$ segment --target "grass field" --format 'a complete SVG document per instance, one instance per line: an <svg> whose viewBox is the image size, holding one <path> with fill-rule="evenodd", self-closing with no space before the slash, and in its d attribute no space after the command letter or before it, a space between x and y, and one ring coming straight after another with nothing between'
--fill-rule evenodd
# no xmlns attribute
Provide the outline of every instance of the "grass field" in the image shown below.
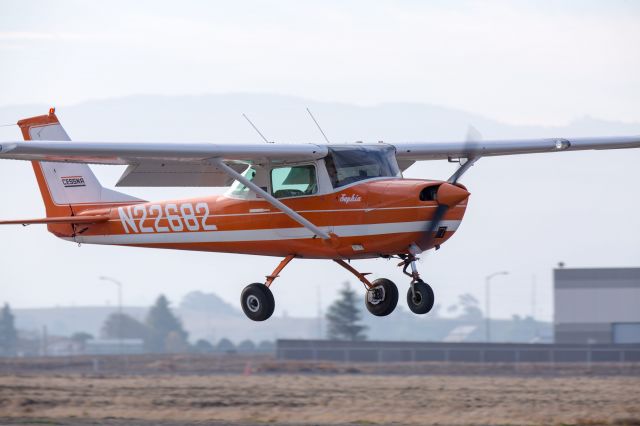
<svg viewBox="0 0 640 426"><path fill-rule="evenodd" d="M239 375L196 375L92 376L76 374L54 375L0 375L0 424L114 424L140 425L163 424L167 425L209 422L216 424L262 424L436 424L445 425L542 424L599 424L640 425L640 378L619 376L583 377L479 376L451 375L333 375L265 374L245 376Z"/></svg>

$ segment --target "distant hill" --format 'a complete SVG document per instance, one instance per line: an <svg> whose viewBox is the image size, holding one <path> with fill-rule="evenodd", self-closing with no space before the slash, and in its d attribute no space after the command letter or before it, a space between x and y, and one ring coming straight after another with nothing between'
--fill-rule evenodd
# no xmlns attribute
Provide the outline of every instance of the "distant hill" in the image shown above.
<svg viewBox="0 0 640 426"><path fill-rule="evenodd" d="M90 101L70 106L60 106L57 112L73 139L125 141L197 141L220 142L263 142L241 115L245 112L269 139L278 142L323 142L322 137L304 108L310 108L332 142L379 141L451 140L463 138L469 125L476 126L485 138L530 137L557 134L577 136L599 134L632 134L640 132L640 124L603 121L589 117L579 118L565 126L554 127L517 126L504 124L481 115L433 105L412 103L386 103L373 106L358 106L341 103L321 102L296 97L264 94L212 94L196 96L175 96L139 95L122 98ZM4 123L48 112L49 105L0 106L0 122Z"/></svg>

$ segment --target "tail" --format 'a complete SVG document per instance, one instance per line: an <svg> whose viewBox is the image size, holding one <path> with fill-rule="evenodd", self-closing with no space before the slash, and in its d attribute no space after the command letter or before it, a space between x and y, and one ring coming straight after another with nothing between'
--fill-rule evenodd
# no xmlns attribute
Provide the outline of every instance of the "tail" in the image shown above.
<svg viewBox="0 0 640 426"><path fill-rule="evenodd" d="M85 210L108 207L114 205L135 203L143 201L129 195L105 188L100 183L88 165L75 163L45 162L39 162L33 161L32 163L38 184L45 206L47 218L58 218L75 216ZM34 140L49 140L70 141L69 137L61 125L52 107L47 115L42 115L21 120L17 123L21 130L25 141ZM71 225L49 224L49 230L57 234L68 234Z"/></svg>

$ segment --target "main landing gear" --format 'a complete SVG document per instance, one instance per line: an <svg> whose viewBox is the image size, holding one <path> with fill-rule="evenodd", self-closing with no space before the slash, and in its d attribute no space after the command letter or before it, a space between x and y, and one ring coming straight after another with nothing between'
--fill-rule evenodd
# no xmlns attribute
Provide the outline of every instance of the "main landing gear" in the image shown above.
<svg viewBox="0 0 640 426"><path fill-rule="evenodd" d="M290 255L281 261L272 274L266 277L265 283L253 283L244 288L241 295L241 305L244 312L249 318L255 321L263 321L267 319L273 314L275 307L275 300L269 287L287 265L296 256ZM399 297L398 288L391 280L380 278L370 282L367 278L368 273L360 273L348 263L341 259L334 259L334 261L355 275L366 286L365 305L368 311L375 316L386 316L392 313L397 305ZM410 288L407 293L407 303L410 310L417 314L427 314L434 306L434 293L431 287L421 279L416 266L416 258L412 255L398 255L402 261L398 266L403 266L403 273L411 278ZM411 272L406 271L411 267Z"/></svg>
<svg viewBox="0 0 640 426"><path fill-rule="evenodd" d="M253 283L244 288L241 294L241 305L244 312L251 320L258 321L263 321L269 318L273 313L275 309L275 300L273 294L269 288L273 282L279 275L279 274L295 256L289 255L281 261L271 275L267 276L264 284L260 283Z"/></svg>
<svg viewBox="0 0 640 426"><path fill-rule="evenodd" d="M398 290L396 286L392 281L382 278L371 282L365 277L370 273L361 273L354 268L342 259L334 259L334 261L355 275L365 286L367 290L365 297L365 306L369 312L376 316L386 316L393 312L397 304L399 296Z"/></svg>

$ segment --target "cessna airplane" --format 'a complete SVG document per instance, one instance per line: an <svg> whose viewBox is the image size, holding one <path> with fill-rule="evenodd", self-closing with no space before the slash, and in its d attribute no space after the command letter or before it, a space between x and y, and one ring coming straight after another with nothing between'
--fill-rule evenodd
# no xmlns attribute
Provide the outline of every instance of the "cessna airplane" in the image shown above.
<svg viewBox="0 0 640 426"><path fill-rule="evenodd" d="M354 274L366 287L365 305L373 315L384 316L392 313L398 302L398 289L392 281L382 278L371 281L347 262L352 259L375 258L399 258L403 272L411 278L407 296L408 307L416 314L426 314L434 305L433 289L420 278L415 262L418 255L433 248L438 248L456 232L463 218L470 193L458 180L480 157L600 149L640 148L640 136L626 137L566 138L443 143L309 144L222 144L71 142L52 109L46 114L17 122L25 141L0 142L0 159L31 160L46 209L46 218L4 221L0 224L45 224L55 236L78 243L115 245L275 256L283 259L263 283L250 283L241 293L241 308L250 319L262 322L274 313L275 302L270 287L288 263L295 258L330 259ZM191 199L149 202L103 187L86 164L127 165L117 187L201 186L206 187L229 187L224 195ZM461 165L447 181L403 178L402 172L418 160L448 160Z"/></svg>

